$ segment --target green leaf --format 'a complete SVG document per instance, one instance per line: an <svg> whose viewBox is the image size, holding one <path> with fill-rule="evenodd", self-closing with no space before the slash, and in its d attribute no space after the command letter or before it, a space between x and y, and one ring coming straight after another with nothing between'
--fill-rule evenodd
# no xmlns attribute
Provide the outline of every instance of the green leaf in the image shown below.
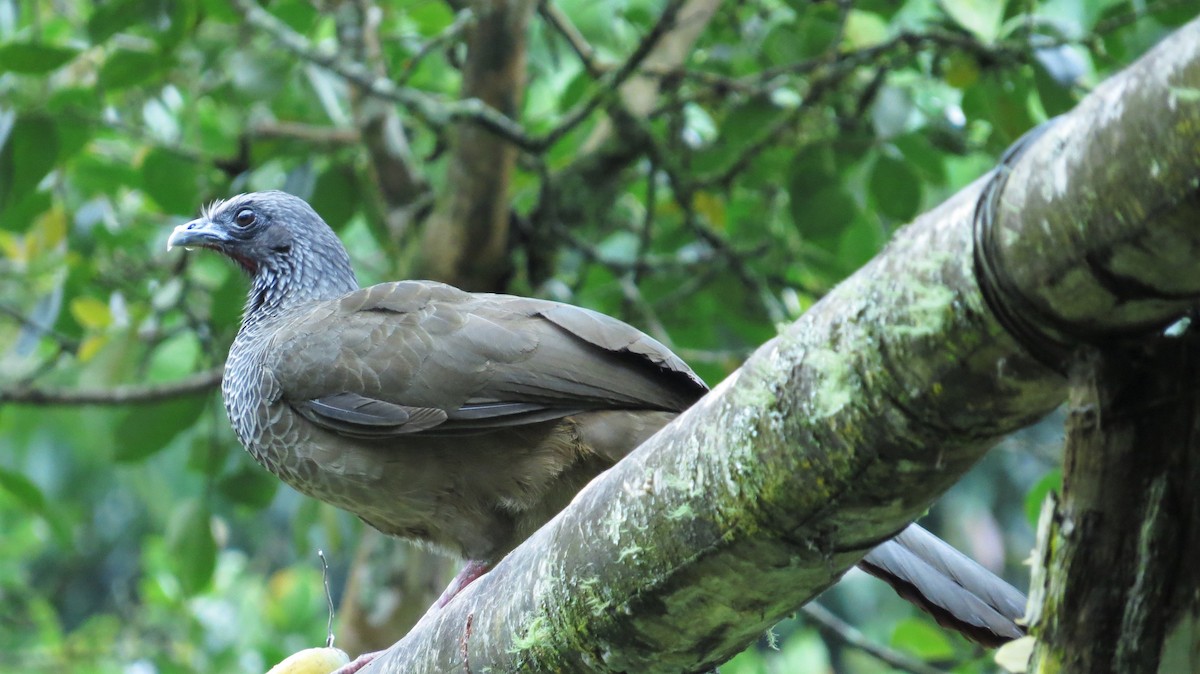
<svg viewBox="0 0 1200 674"><path fill-rule="evenodd" d="M355 214L360 199L356 174L351 166L338 164L328 168L317 177L309 203L335 231L340 231Z"/></svg>
<svg viewBox="0 0 1200 674"><path fill-rule="evenodd" d="M112 0L101 3L93 3L94 10L88 21L87 30L89 36L94 44L100 44L115 34L149 19L149 2L145 0Z"/></svg>
<svg viewBox="0 0 1200 674"><path fill-rule="evenodd" d="M179 379L198 369L197 365L201 354L202 348L196 333L192 331L182 331L164 340L156 345L147 367L144 380L152 382L166 382Z"/></svg>
<svg viewBox="0 0 1200 674"><path fill-rule="evenodd" d="M161 450L181 432L194 424L204 409L207 395L199 394L180 397L167 401L135 406L128 412L117 427L116 436L123 440L114 450L113 459L119 462L133 462L140 461Z"/></svg>
<svg viewBox="0 0 1200 674"><path fill-rule="evenodd" d="M58 138L56 124L48 116L32 115L18 117L6 137L0 136L0 211L27 197L58 162Z"/></svg>
<svg viewBox="0 0 1200 674"><path fill-rule="evenodd" d="M71 535L69 526L63 517L53 510L41 489L34 483L22 474L0 467L0 491L5 491L15 498L24 508L40 517L49 524L51 529L59 540L65 542L70 541Z"/></svg>
<svg viewBox="0 0 1200 674"><path fill-rule="evenodd" d="M218 438L217 434L200 432L194 435L189 443L187 465L187 469L208 477L214 477L221 473L233 448L231 443ZM224 419L219 423L225 423Z"/></svg>
<svg viewBox="0 0 1200 674"><path fill-rule="evenodd" d="M270 12L298 33L305 34L310 30L320 16L318 12L308 0L279 0L270 4Z"/></svg>
<svg viewBox="0 0 1200 674"><path fill-rule="evenodd" d="M278 489L280 482L264 469L256 465L244 465L234 473L223 478L217 484L219 491L232 501L257 509L264 509L271 503Z"/></svg>
<svg viewBox="0 0 1200 674"><path fill-rule="evenodd" d="M1087 64L1082 55L1072 47L1064 45L1053 49L1039 49L1035 53L1034 84L1047 115L1054 116L1072 109L1077 101L1071 89L1079 84L1087 72Z"/></svg>
<svg viewBox="0 0 1200 674"><path fill-rule="evenodd" d="M856 49L860 49L880 44L888 38L888 24L879 14L852 9L847 16L845 30L845 41L847 46Z"/></svg>
<svg viewBox="0 0 1200 674"><path fill-rule="evenodd" d="M944 631L924 619L913 618L901 622L896 628L892 636L892 646L909 652L924 660L947 660L953 658L955 654L953 647Z"/></svg>
<svg viewBox="0 0 1200 674"><path fill-rule="evenodd" d="M554 92L557 107L560 112L565 112L570 110L583 99L584 95L594 87L594 78L585 70L581 70L564 87Z"/></svg>
<svg viewBox="0 0 1200 674"><path fill-rule="evenodd" d="M839 183L839 174L837 168L836 156L830 144L823 143L806 146L794 154L789 182L789 190L793 195L807 191L814 191L822 187Z"/></svg>
<svg viewBox="0 0 1200 674"><path fill-rule="evenodd" d="M877 217L860 211L850 224L845 228L836 248L837 257L841 267L848 274L866 263L880 251L886 242L886 238L879 224Z"/></svg>
<svg viewBox="0 0 1200 674"><path fill-rule="evenodd" d="M1001 27L1007 0L940 0L940 4L946 13L957 23L985 43L992 43L998 35Z"/></svg>
<svg viewBox="0 0 1200 674"><path fill-rule="evenodd" d="M152 34L161 50L165 52L173 52L184 40L191 29L196 23L199 9L195 0L182 1L178 0L157 0L158 7L158 18L155 24L161 30L155 30Z"/></svg>
<svg viewBox="0 0 1200 674"><path fill-rule="evenodd" d="M193 499L187 502L175 512L169 525L166 541L172 568L184 592L189 595L193 595L204 589L211 579L216 563L217 546L212 531L211 514L205 501Z"/></svg>
<svg viewBox="0 0 1200 674"><path fill-rule="evenodd" d="M143 189L166 213L189 214L195 212L199 198L198 182L199 172L194 162L177 154L161 149L154 149L146 156L141 168Z"/></svg>
<svg viewBox="0 0 1200 674"><path fill-rule="evenodd" d="M748 146L756 142L770 125L786 111L764 97L755 97L733 107L719 123L717 142L707 143L696 155L694 161L694 168L699 174L713 173L725 170L737 160Z"/></svg>
<svg viewBox="0 0 1200 674"><path fill-rule="evenodd" d="M791 201L791 213L794 224L804 237L817 244L827 248L835 247L843 231L854 219L858 211L857 206L852 196L839 185L827 185L816 190L793 193Z"/></svg>
<svg viewBox="0 0 1200 674"><path fill-rule="evenodd" d="M241 275L226 267L227 273L223 281L212 294L212 299L210 305L210 319L214 328L229 327L236 327L240 322L241 316L248 292L246 279Z"/></svg>
<svg viewBox="0 0 1200 674"><path fill-rule="evenodd" d="M206 23L214 21L223 23L236 24L241 22L241 17L236 10L228 0L200 0L198 9L202 12Z"/></svg>
<svg viewBox="0 0 1200 674"><path fill-rule="evenodd" d="M419 31L424 35L430 36L441 32L451 25L454 19L454 15L448 3L438 2L417 2L405 4L405 14L416 23Z"/></svg>
<svg viewBox="0 0 1200 674"><path fill-rule="evenodd" d="M919 212L922 196L922 184L914 169L906 162L884 154L878 157L872 169L869 181L869 189L875 208L880 212L898 221L908 222Z"/></svg>
<svg viewBox="0 0 1200 674"><path fill-rule="evenodd" d="M1031 525L1036 529L1044 500L1050 492L1061 492L1063 480L1063 474L1061 469L1055 468L1046 473L1027 493L1024 503L1024 510L1027 518Z"/></svg>
<svg viewBox="0 0 1200 674"><path fill-rule="evenodd" d="M1016 75L1002 80L994 76L985 76L964 91L962 105L963 111L969 120L981 119L986 120L1000 133L991 139L996 142L996 149L1002 149L1036 124L1030 113L1028 104L1030 93L1028 83L1024 78Z"/></svg>
<svg viewBox="0 0 1200 674"><path fill-rule="evenodd" d="M85 153L72 160L72 179L74 187L79 188L86 194L114 194L125 187L139 183L136 170L127 162L98 154Z"/></svg>
<svg viewBox="0 0 1200 674"><path fill-rule="evenodd" d="M53 71L71 60L79 53L78 49L32 42L15 42L0 45L0 72L12 72L22 74L41 74Z"/></svg>
<svg viewBox="0 0 1200 674"><path fill-rule="evenodd" d="M0 467L0 489L6 491L29 510L39 514L45 513L47 508L47 502L44 495L37 485L23 475Z"/></svg>
<svg viewBox="0 0 1200 674"><path fill-rule="evenodd" d="M920 132L914 132L893 138L892 144L902 153L904 159L921 177L923 181L940 185L944 184L947 178L945 165L941 153L934 147L926 133Z"/></svg>
<svg viewBox="0 0 1200 674"><path fill-rule="evenodd" d="M94 330L100 330L109 326L113 320L107 303L91 296L81 296L73 299L70 304L70 311L78 323L86 328Z"/></svg>
<svg viewBox="0 0 1200 674"><path fill-rule="evenodd" d="M100 70L98 78L101 87L109 91L122 89L144 82L157 74L164 66L164 56L155 52L126 49L121 49L113 52L108 56Z"/></svg>

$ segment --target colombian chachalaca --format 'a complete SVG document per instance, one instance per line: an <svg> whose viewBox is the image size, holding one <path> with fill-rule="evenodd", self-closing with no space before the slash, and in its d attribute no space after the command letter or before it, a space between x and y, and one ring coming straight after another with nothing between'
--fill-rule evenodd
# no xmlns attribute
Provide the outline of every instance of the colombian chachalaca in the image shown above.
<svg viewBox="0 0 1200 674"><path fill-rule="evenodd" d="M590 310L551 301L494 294L472 294L438 282L405 281L360 288L345 249L329 226L300 198L274 191L241 195L217 204L171 233L168 246L208 248L227 255L251 276L251 286L242 324L226 361L223 392L226 409L239 439L256 460L298 491L349 511L386 534L429 543L462 556L470 562L443 597L444 602L556 514L589 480L615 463L707 392L705 384L668 348L625 323ZM946 624L983 643L996 644L1021 635L1022 593L916 525L871 552L861 565Z"/></svg>

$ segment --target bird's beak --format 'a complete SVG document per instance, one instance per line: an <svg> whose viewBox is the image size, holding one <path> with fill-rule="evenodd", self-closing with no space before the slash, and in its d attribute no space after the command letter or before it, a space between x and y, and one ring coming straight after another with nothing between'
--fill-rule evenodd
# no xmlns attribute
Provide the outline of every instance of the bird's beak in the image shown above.
<svg viewBox="0 0 1200 674"><path fill-rule="evenodd" d="M184 247L190 249L194 247L220 248L223 244L229 241L229 236L220 228L216 226L207 218L200 218L175 227L167 242L167 250L177 247Z"/></svg>

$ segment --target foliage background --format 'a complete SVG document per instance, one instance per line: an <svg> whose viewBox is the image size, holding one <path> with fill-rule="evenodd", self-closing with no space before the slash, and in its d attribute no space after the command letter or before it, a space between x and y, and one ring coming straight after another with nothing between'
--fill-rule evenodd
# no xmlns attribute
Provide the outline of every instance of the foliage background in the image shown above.
<svg viewBox="0 0 1200 674"><path fill-rule="evenodd" d="M428 231L443 226L455 200L477 197L454 170L476 113L439 118L463 92L470 16L461 1L419 0L398 3L274 1L264 7L311 50L307 60L246 19L244 3L225 0L0 1L0 672L254 672L324 637L325 612L315 549L332 557L334 592L342 586L364 527L351 517L282 489L237 447L212 382L236 328L246 281L222 259L165 252L166 234L209 200L248 190L282 188L308 198L347 242L364 284L437 272L443 253ZM526 144L505 187L501 257L490 277L459 273L459 282L568 301L622 317L671 345L713 385L738 366L741 358L884 246L892 231L986 171L1006 146L1034 124L1069 108L1082 94L1196 13L1186 2L915 0L713 2L716 12L676 62L631 61L658 24L670 39L685 24L660 26L664 0L539 2L525 35L527 84L514 115ZM928 521L951 541L1020 584L1031 513L1055 481L1057 430L1053 422L1007 442L936 507ZM878 584L855 574L821 601L881 645L961 672L988 671L990 662L966 642L943 633ZM809 616L784 623L722 672L892 671ZM365 95L361 82L315 64L319 54L335 52L429 101L424 113ZM650 92L617 91L614 80L626 63ZM481 241L465 239L469 267ZM394 123L390 137L371 124Z"/></svg>

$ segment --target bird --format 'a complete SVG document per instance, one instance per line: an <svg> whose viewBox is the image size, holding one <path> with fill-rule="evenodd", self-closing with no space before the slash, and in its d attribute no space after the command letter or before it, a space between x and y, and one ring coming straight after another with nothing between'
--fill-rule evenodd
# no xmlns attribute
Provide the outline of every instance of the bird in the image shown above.
<svg viewBox="0 0 1200 674"><path fill-rule="evenodd" d="M435 281L407 280L360 287L345 247L324 220L303 199L281 191L263 191L218 200L169 234L168 247L209 249L228 257L249 276L250 286L241 324L226 361L222 385L223 402L237 438L255 460L297 491L348 511L383 533L448 551L468 561L436 605L443 605L568 504L578 491L705 395L709 388L682 360L661 343L628 324L595 311L550 300L489 293L472 293ZM914 524L870 552L860 565L946 625L985 645L994 646L1022 636L1023 593L920 527Z"/></svg>

